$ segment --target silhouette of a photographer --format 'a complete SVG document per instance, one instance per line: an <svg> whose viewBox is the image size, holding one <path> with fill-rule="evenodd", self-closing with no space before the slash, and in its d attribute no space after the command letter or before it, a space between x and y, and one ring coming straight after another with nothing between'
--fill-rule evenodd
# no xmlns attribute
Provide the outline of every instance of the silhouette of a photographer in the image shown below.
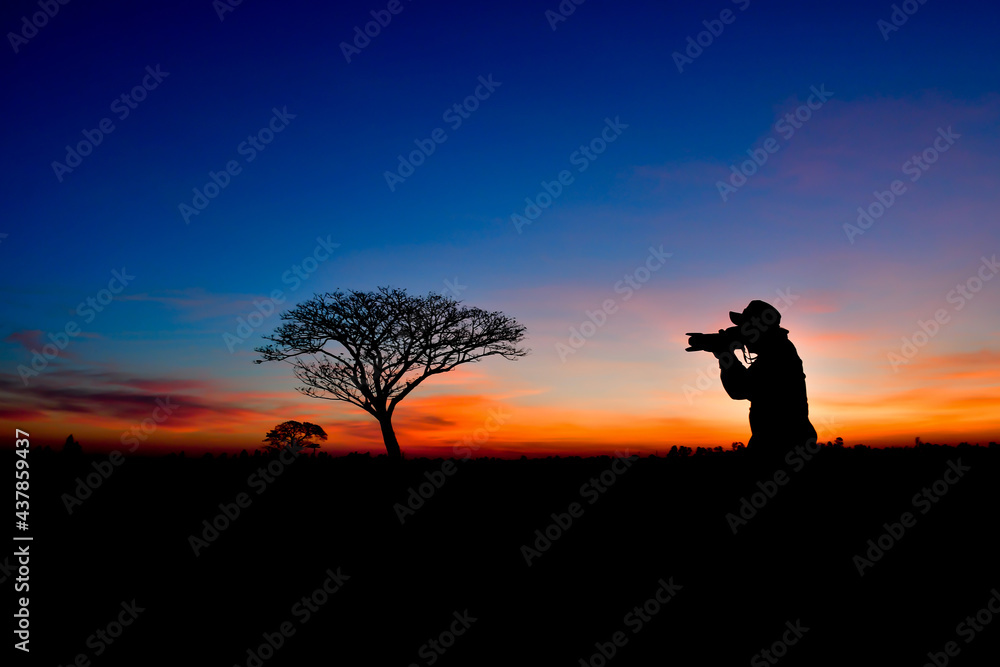
<svg viewBox="0 0 1000 667"><path fill-rule="evenodd" d="M780 327L780 313L768 303L755 299L740 313L730 311L730 318L738 332L738 336L731 328L729 350L711 350L720 363L722 385L733 400L747 400L751 402L749 417L752 434L747 446L748 451L758 457L770 459L783 457L790 449L816 439L817 434L808 417L808 406L803 365L794 346L788 338L788 331ZM736 358L734 351L742 346L754 357L746 367Z"/></svg>

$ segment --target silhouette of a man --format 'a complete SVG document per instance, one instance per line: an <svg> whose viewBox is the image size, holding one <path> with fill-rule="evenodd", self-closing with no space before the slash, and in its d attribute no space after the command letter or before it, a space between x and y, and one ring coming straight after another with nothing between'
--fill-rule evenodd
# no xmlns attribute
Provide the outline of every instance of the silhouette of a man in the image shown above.
<svg viewBox="0 0 1000 667"><path fill-rule="evenodd" d="M755 299L740 313L730 311L730 319L739 329L748 351L756 356L746 367L730 352L714 352L720 363L721 381L726 391L733 400L750 400L749 420L752 434L747 446L749 452L761 458L780 458L797 445L804 445L810 440L815 441L817 434L808 417L808 407L803 366L794 346L788 338L788 331L780 327L780 313L768 303Z"/></svg>

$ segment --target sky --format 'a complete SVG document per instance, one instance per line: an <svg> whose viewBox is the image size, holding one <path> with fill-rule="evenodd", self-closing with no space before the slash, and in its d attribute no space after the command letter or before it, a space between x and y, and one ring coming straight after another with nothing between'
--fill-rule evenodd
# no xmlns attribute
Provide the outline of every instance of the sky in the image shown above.
<svg viewBox="0 0 1000 667"><path fill-rule="evenodd" d="M749 440L748 403L727 398L712 355L685 351L688 331L718 331L753 298L774 304L804 363L811 420L822 439L877 446L1000 441L1000 208L1000 55L994 38L1000 10L994 3L602 2L298 2L53 3L7 2L2 12L4 212L0 238L0 423L30 432L34 444L60 445L70 433L88 449L143 454L253 450L275 424L292 419L320 424L329 435L326 452L385 451L376 420L352 405L302 396L287 363L254 364L255 348L280 322L278 313L323 291L400 287L412 294L442 293L522 322L531 354L514 362L492 357L430 379L398 406L393 423L406 456L447 456L470 444L479 456L663 453L675 445L715 447Z"/></svg>

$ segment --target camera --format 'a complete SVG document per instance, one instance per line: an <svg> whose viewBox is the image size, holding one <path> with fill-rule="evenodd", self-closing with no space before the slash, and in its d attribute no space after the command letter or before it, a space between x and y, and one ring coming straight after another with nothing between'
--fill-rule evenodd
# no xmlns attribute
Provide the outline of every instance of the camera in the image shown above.
<svg viewBox="0 0 1000 667"><path fill-rule="evenodd" d="M687 333L689 340L686 351L706 351L714 353L731 352L736 348L745 347L746 341L738 326L733 326L726 329L720 329L718 333L713 334L701 333Z"/></svg>

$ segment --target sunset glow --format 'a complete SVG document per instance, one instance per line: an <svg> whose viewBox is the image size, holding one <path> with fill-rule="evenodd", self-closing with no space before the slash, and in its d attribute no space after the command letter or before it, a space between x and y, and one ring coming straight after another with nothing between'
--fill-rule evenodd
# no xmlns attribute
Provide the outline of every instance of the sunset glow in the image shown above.
<svg viewBox="0 0 1000 667"><path fill-rule="evenodd" d="M6 84L19 98L8 110L8 162L0 357L0 423L29 431L35 443L58 448L71 432L89 451L120 449L138 454L254 451L274 424L291 419L320 424L330 436L320 451L385 453L377 421L352 405L302 396L288 364L255 364L255 346L280 323L278 313L319 292L391 285L419 295L433 291L515 318L527 327L528 357L512 362L493 357L432 378L400 404L393 421L405 456L456 456L463 446L484 457L667 452L672 446L716 447L749 440L748 403L727 398L712 355L686 351L686 332L719 330L753 298L775 304L805 366L811 419L821 439L880 446L1000 441L1000 188L1000 101L994 21L929 4L885 40L876 25L889 6L809 7L809 20L830 30L804 34L798 13L740 2L732 25L679 73L674 56L716 8L645 6L638 18L611 4L587 3L552 29L539 8L512 10L479 42L462 37L476 7L441 13L414 3L348 62L339 47L368 8L325 7L307 21L277 24L283 39L266 39L274 9L245 3L218 21L207 2L205 21L143 14L157 30L129 36L129 60L89 36L107 10L69 6L19 52ZM123 120L109 104L159 64L166 75ZM106 116L117 126L68 173L52 168ZM404 178L398 165L441 127L448 136ZM243 143L254 136L271 139L250 157ZM961 35L962 49L938 44L943 33ZM217 193L192 215L214 175ZM494 51L529 30L499 61ZM847 33L860 35L848 53L839 40ZM467 117L447 113L461 102Z"/></svg>

